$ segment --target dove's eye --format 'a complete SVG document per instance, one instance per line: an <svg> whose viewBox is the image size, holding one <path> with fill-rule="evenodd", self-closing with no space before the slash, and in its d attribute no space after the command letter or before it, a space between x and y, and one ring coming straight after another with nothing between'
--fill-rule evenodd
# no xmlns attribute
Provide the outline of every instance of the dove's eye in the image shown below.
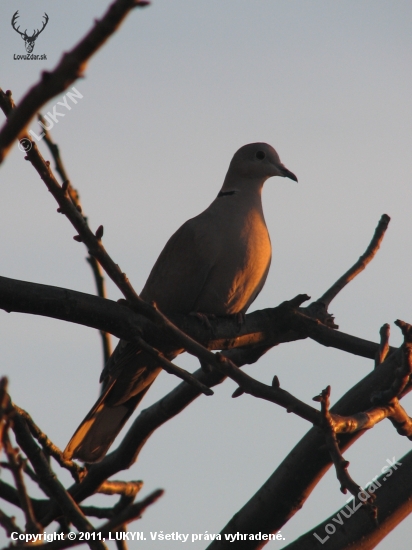
<svg viewBox="0 0 412 550"><path fill-rule="evenodd" d="M256 154L256 158L260 160L263 160L265 157L266 156L264 151L258 151Z"/></svg>

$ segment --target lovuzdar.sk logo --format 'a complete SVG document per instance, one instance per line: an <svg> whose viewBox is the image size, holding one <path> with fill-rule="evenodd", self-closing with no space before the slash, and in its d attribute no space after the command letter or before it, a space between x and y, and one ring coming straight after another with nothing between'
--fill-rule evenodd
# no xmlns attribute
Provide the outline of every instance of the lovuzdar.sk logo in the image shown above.
<svg viewBox="0 0 412 550"><path fill-rule="evenodd" d="M23 32L20 31L20 26L15 26L19 15L18 9L14 14L11 21L12 28L21 36L24 41L27 55L18 55L14 54L13 60L47 60L46 54L36 55L32 53L35 45L35 41L36 41L38 37L45 28L49 20L48 14L44 13L44 20L42 23L42 28L34 30L32 35L27 35L27 29Z"/></svg>

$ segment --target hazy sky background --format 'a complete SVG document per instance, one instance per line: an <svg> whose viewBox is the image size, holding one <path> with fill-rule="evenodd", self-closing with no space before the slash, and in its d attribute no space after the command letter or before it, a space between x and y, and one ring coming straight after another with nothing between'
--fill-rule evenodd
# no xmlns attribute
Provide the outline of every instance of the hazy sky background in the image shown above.
<svg viewBox="0 0 412 550"><path fill-rule="evenodd" d="M120 29L92 59L75 88L84 96L52 129L73 185L78 189L92 229L104 224L104 245L139 291L165 242L182 223L207 207L219 190L232 155L245 142L266 141L276 148L284 164L299 177L299 183L275 177L266 183L262 200L273 247L273 261L267 283L252 309L274 306L303 292L317 298L363 253L383 212L393 219L380 251L370 266L337 297L330 308L342 330L376 342L380 325L399 318L412 323L411 270L411 108L412 104L411 45L412 5L410 1L228 0L222 1L154 0L152 7L132 12ZM144 479L144 495L161 486L166 494L131 530L195 533L218 532L269 476L311 426L272 404L246 396L230 399L236 385L228 380L210 398L202 397L151 436L136 464L116 479ZM29 411L42 429L62 449L97 396L101 357L99 336L94 330L49 319L0 311L1 372L9 377L12 400ZM72 239L75 232L67 220L55 212L57 206L36 173L15 145L0 171L0 275L94 293L94 285L83 246ZM0 7L0 87L12 90L16 103L39 77L41 70L51 69L105 11L107 1L2 1ZM283 387L307 403L330 383L333 402L370 371L373 362L305 341L276 347L247 371L268 384L276 373ZM386 420L361 438L346 454L353 478L363 485L380 472L388 457L399 459L410 449L410 441L399 436ZM287 544L345 504L334 472L330 470L298 514L281 530ZM34 54L47 54L47 61L16 61L12 55L25 53L23 41L9 24L17 8L22 29L38 28L44 11L50 16L48 26L35 43ZM412 523L410 517L378 546L379 550L403 548ZM176 378L162 373L142 404L144 409L177 384ZM193 371L198 367L195 360L182 356L177 363ZM401 344L399 329L392 327L391 345ZM121 293L109 283L109 298L118 299ZM63 93L42 110L51 110ZM411 397L402 402L412 412ZM280 548L279 542L271 542L266 548Z"/></svg>

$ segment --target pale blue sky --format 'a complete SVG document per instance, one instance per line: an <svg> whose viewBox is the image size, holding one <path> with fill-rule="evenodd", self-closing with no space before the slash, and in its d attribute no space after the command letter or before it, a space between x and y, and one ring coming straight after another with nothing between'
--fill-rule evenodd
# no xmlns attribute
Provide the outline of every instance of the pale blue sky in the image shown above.
<svg viewBox="0 0 412 550"><path fill-rule="evenodd" d="M316 298L362 254L382 213L393 217L378 258L333 302L331 309L342 330L376 341L381 324L400 318L412 322L410 238L411 228L411 42L412 4L408 1L231 0L219 1L155 0L150 8L133 11L119 31L89 63L84 78L74 84L83 97L52 129L74 186L78 188L92 228L105 225L104 244L139 291L163 245L179 225L208 206L219 189L234 151L246 142L267 141L276 148L287 167L299 176L299 184L278 178L267 181L264 192L264 209L273 244L273 262L268 281L253 308L269 307L303 292ZM218 532L267 478L310 426L273 405L245 396L232 401L233 382L225 382L211 398L203 397L151 437L136 465L122 477L145 480L144 494L162 486L167 493L134 527L148 531ZM0 346L2 373L9 375L12 398L30 413L56 444L63 447L96 398L101 358L98 335L90 329L0 311ZM82 245L73 241L74 230L62 216L33 169L15 146L1 170L0 275L94 293L94 288ZM62 52L71 48L106 9L106 1L2 1L0 8L0 87L12 90L17 102L42 71L54 67ZM267 383L277 374L283 387L307 402L325 386L331 383L333 402L372 368L371 362L305 341L276 348L248 371ZM410 449L410 441L397 435L386 421L358 441L345 455L351 462L350 473L361 485L379 473L387 458L399 458ZM345 501L333 472L329 472L299 513L281 530L288 543L335 511ZM16 61L12 54L25 54L23 42L9 23L18 8L22 27L37 28L45 11L50 22L38 39L33 53L47 54L47 61ZM176 380L162 373L143 403L148 406L176 384ZM378 547L382 550L400 547L412 525L409 518ZM193 360L181 357L179 364L190 369L198 368ZM398 330L393 327L392 345L400 345ZM120 298L119 292L109 284L110 298ZM51 110L61 94L42 111ZM412 399L405 399L405 406L412 411Z"/></svg>

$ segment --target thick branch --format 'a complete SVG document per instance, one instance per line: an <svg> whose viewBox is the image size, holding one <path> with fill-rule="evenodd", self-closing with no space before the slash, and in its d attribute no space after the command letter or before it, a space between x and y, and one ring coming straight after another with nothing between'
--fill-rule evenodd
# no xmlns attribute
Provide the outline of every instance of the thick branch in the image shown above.
<svg viewBox="0 0 412 550"><path fill-rule="evenodd" d="M412 466L412 450L407 455L393 463L394 458L390 457L387 462L394 464L390 468L387 463L382 467L383 474L366 487L367 492L376 496L375 504L378 510L378 517L379 527L376 529L376 523L359 505L355 505L353 501L343 507L323 522L284 548L284 550L351 550L355 548L365 550L372 550L412 511L412 500L410 496L412 492L412 477L410 473ZM328 528L329 534L336 529L333 534L328 535L324 528L329 524L333 526Z"/></svg>
<svg viewBox="0 0 412 550"><path fill-rule="evenodd" d="M184 332L209 349L226 349L256 345L269 348L283 342L298 340L308 336L322 344L368 358L374 359L379 344L336 331L290 306L287 301L279 306L247 314L243 325L239 328L236 322L229 318L210 319L212 330L205 328L194 316L170 316L176 325ZM0 308L4 310L45 316L79 324L107 332L129 341L135 336L136 330L140 329L145 340L155 347L173 347L173 338L148 320L116 302L76 291L0 277Z"/></svg>

